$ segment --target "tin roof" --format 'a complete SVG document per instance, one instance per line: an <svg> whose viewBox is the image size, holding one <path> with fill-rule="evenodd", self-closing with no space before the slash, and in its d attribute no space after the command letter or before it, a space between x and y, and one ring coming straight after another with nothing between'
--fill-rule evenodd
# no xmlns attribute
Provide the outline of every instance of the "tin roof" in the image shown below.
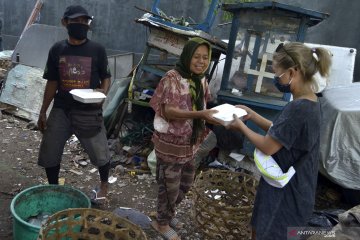
<svg viewBox="0 0 360 240"><path fill-rule="evenodd" d="M329 14L316 11L295 6L277 2L273 1L268 1L264 2L249 2L245 3L227 4L223 4L222 7L223 10L233 13L238 13L244 11L259 10L268 11L272 11L279 10L277 14L281 14L297 18L304 18L302 17L308 18L307 25L311 27L319 23L323 20L329 17Z"/></svg>
<svg viewBox="0 0 360 240"><path fill-rule="evenodd" d="M191 27L186 27L178 25L162 19L158 17L154 17L152 14L146 13L141 18L137 19L136 20L137 23L140 23L145 25L149 27L156 28L162 30L173 32L173 33L188 37L200 37L210 42L213 46L213 50L216 50L222 53L226 53L227 45L227 43L219 39L214 36L207 33L203 31L199 30L192 29Z"/></svg>

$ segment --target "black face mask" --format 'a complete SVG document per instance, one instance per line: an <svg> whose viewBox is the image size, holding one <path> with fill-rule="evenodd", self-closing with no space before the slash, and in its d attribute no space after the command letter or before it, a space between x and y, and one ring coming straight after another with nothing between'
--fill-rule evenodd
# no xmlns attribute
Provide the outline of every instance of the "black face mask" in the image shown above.
<svg viewBox="0 0 360 240"><path fill-rule="evenodd" d="M75 39L79 40L83 40L87 38L87 33L89 29L89 26L81 23L71 23L67 25L67 28L69 36Z"/></svg>
<svg viewBox="0 0 360 240"><path fill-rule="evenodd" d="M290 85L292 81L292 79L290 80L288 84L281 84L280 81L280 77L278 76L274 76L273 82L275 86L280 92L287 93L291 93L291 90Z"/></svg>

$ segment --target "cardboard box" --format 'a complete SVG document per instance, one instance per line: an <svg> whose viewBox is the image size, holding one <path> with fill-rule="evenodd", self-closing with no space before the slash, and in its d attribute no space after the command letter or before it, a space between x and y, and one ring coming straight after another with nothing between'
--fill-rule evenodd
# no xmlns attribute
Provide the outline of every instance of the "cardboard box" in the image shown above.
<svg viewBox="0 0 360 240"><path fill-rule="evenodd" d="M238 118L240 118L246 115L247 115L247 113L244 109L240 108L238 108L230 104L225 103L225 104L220 105L213 108L211 108L219 111L213 115L214 118L222 122L223 125L225 126L231 123L234 119L233 115L235 114Z"/></svg>
<svg viewBox="0 0 360 240"><path fill-rule="evenodd" d="M70 91L70 92L73 96L74 99L80 102L85 103L99 103L103 101L106 97L107 96L102 93L97 91L95 91L92 89L74 89Z"/></svg>

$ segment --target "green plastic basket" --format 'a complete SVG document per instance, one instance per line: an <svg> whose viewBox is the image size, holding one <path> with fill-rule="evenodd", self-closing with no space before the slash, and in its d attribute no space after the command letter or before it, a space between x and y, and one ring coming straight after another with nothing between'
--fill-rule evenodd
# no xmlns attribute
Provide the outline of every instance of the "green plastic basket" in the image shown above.
<svg viewBox="0 0 360 240"><path fill-rule="evenodd" d="M11 203L10 209L13 216L13 240L37 240L40 229L40 226L30 224L27 220L31 217L39 215L41 213L45 212L51 215L62 210L73 208L90 208L91 204L90 199L85 194L78 190L69 186L51 185L39 185L26 189L15 196Z"/></svg>

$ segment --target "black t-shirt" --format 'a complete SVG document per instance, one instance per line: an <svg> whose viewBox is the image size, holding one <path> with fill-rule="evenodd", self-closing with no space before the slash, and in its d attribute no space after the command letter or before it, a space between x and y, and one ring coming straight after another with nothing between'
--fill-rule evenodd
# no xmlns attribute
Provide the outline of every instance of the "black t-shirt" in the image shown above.
<svg viewBox="0 0 360 240"><path fill-rule="evenodd" d="M99 88L102 80L111 77L106 54L104 47L97 43L89 40L80 45L70 45L67 40L63 40L54 44L50 50L43 78L52 81L58 81L58 89L54 99L54 107L66 109L75 108L89 109L94 108L99 108L99 105L91 104L85 104L75 100L73 98L69 91L73 89L92 89Z"/></svg>
<svg viewBox="0 0 360 240"><path fill-rule="evenodd" d="M287 172L290 166L294 167L296 171L295 175L284 188L276 188L271 186L261 179L257 191L252 220L252 225L256 228L258 240L272 240L287 239L287 227L306 226L307 220L311 215L314 207L316 187L318 171L320 135L320 121L321 123L320 103L311 101L304 99L297 99L287 104L284 109L280 114L273 122L273 126L269 129L268 134L279 142L284 146L279 151L272 156L276 161L284 172Z"/></svg>

